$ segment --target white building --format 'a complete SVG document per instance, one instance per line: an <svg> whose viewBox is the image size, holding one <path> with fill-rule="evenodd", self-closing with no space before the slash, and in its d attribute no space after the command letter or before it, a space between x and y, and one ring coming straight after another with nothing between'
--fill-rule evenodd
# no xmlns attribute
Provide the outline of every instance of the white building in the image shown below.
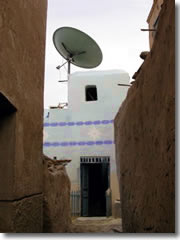
<svg viewBox="0 0 180 240"><path fill-rule="evenodd" d="M67 171L71 181L71 186L72 190L81 190L81 216L99 216L106 215L106 203L105 192L109 187L111 191L112 213L115 200L120 198L116 172L115 150L114 139L114 128L113 121L117 112L127 93L130 76L124 71L116 70L110 71L96 71L78 72L71 74L68 84L68 109L62 109L58 108L45 110L44 119L44 153L51 158L64 159L73 159L67 166Z"/></svg>

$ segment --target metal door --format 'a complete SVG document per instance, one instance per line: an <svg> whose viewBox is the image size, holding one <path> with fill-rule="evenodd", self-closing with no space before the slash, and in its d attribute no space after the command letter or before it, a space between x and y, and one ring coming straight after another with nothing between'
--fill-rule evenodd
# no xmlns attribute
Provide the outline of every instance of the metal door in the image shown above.
<svg viewBox="0 0 180 240"><path fill-rule="evenodd" d="M89 193L88 195L89 181L89 175L88 166L84 164L81 164L81 212L83 217L88 216L88 197Z"/></svg>

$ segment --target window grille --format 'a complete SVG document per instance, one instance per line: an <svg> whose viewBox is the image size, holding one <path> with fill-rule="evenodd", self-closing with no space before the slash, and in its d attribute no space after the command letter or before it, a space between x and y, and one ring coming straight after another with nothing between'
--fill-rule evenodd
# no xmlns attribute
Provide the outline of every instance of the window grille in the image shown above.
<svg viewBox="0 0 180 240"><path fill-rule="evenodd" d="M110 161L110 157L104 156L99 157L95 156L83 156L85 157L80 157L80 162L83 163L109 163Z"/></svg>

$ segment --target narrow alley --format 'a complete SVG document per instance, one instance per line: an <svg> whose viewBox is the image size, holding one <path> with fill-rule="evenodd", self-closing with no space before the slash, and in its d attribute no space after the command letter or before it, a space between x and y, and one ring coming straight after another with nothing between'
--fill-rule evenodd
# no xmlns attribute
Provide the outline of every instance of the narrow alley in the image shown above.
<svg viewBox="0 0 180 240"><path fill-rule="evenodd" d="M7 0L0 3L0 30L1 34L0 49L0 213L0 233L5 233L5 239L13 237L14 233L22 233L21 237L26 233L30 234L43 233L43 239L52 234L62 234L83 233L88 235L103 234L108 238L111 234L122 237L122 233L147 233L156 233L176 237L178 214L177 204L175 155L176 151L175 107L177 86L175 80L175 11L177 7L176 1L168 0L88 1L61 1ZM95 70L90 70L96 67L100 67Z"/></svg>

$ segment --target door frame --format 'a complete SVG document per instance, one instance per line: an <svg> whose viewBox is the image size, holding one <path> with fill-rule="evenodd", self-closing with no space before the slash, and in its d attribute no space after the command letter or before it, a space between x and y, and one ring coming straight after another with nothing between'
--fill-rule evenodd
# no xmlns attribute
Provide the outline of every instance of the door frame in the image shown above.
<svg viewBox="0 0 180 240"><path fill-rule="evenodd" d="M83 184L83 179L87 179L84 181L89 181L89 176L84 176L84 173L88 175L88 168L84 167L87 165L85 164L91 164L108 163L108 188L110 188L110 156L81 156L80 159L80 181L81 199L81 216L85 217L89 215L89 211L88 207L89 201L88 202L89 194L89 186L85 186L86 189L85 189L82 187L84 183ZM89 183L85 183L85 185L89 185ZM87 170L82 170L85 169Z"/></svg>

